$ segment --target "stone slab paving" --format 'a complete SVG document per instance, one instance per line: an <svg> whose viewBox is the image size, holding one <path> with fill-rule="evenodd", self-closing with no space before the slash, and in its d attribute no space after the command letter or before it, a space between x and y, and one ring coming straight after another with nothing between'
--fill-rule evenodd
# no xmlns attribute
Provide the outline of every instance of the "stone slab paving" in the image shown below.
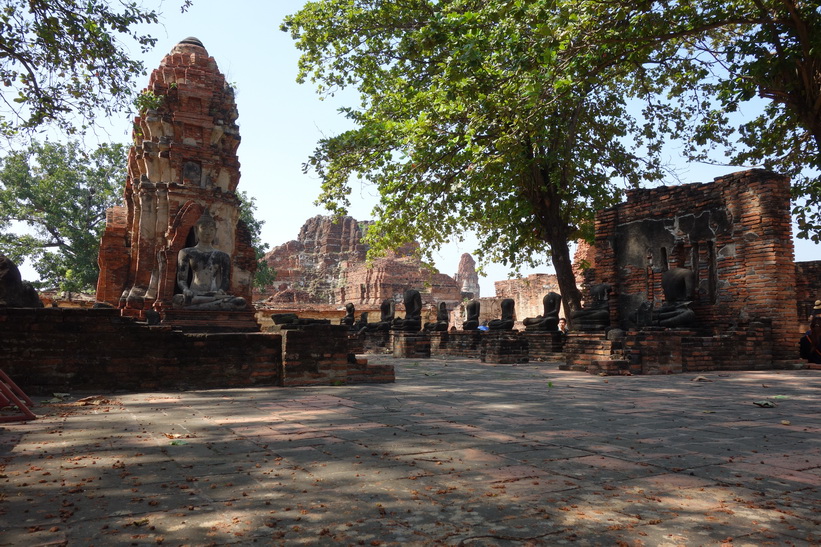
<svg viewBox="0 0 821 547"><path fill-rule="evenodd" d="M603 377L558 370L556 364L492 365L469 360L419 360L369 356L372 362L387 361L396 366L396 384L151 393L75 394L62 403L38 402L36 422L0 424L0 545L417 545L821 545L821 372L807 370L689 374L665 376ZM754 404L766 400L776 404L771 409Z"/></svg>

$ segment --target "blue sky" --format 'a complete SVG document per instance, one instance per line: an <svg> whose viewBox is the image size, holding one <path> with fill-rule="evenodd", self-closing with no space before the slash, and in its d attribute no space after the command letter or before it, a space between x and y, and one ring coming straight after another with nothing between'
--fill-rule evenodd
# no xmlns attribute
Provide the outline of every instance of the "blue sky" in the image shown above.
<svg viewBox="0 0 821 547"><path fill-rule="evenodd" d="M313 175L303 173L301 167L320 138L344 131L349 125L336 111L342 104L341 98L322 101L310 84L296 84L298 53L289 35L278 29L285 15L298 11L305 0L196 0L187 13L181 14L179 8L182 0L163 0L163 28L152 28L151 33L158 38L157 46L143 57L147 70L153 70L176 43L190 36L199 38L228 81L236 87L241 141L238 153L241 164L241 178L239 188L255 198L257 203L257 217L265 221L261 238L272 247L296 238L300 228L307 219L326 212L312 203L319 194L319 180ZM705 182L742 168L699 165L681 165L681 179L687 182ZM375 191L354 186L350 214L361 221L371 218L370 211L376 200ZM472 252L473 245L469 242L442 249L436 261L437 268L443 273L454 275L462 252ZM97 136L100 140L130 141L131 118L112 119ZM488 275L480 280L483 297L494 295L493 282L508 278L508 269L500 265L491 265L487 270ZM821 246L796 241L796 260L821 259ZM552 273L552 267L544 266L535 270L522 270L523 275L537 272Z"/></svg>

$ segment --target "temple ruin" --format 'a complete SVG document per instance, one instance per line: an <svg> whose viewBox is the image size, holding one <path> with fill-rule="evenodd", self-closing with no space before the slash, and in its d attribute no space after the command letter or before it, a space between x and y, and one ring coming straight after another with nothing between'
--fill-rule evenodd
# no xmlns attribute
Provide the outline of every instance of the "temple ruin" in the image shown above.
<svg viewBox="0 0 821 547"><path fill-rule="evenodd" d="M555 277L541 274L497 284L496 298L480 298L474 259L464 254L455 277L430 272L408 248L368 264L362 237L369 224L346 216L337 223L324 216L307 220L297 239L275 248L266 258L278 277L270 292L253 294L251 285L257 262L248 231L239 218L238 114L232 90L201 43L192 37L177 44L152 74L144 94L154 104L135 119L123 205L109 209L99 254L100 274L95 308L0 308L0 344L4 349L4 368L22 386L39 393L72 389L181 389L270 385L283 386L395 381L393 366L370 366L356 354L378 352L413 358L439 357L474 358L488 363L561 362L564 368L602 374L654 374L801 366L796 343L821 295L821 261L795 263L791 228L789 179L764 170L748 170L719 177L712 182L627 191L627 201L596 213L594 245L578 244L574 269L585 296L584 308L574 311L569 333L556 331L558 309ZM201 262L211 268L198 278Z"/></svg>
<svg viewBox="0 0 821 547"><path fill-rule="evenodd" d="M231 260L230 292L251 302L252 279L256 268L255 255L247 229L239 218L239 199L235 193L240 179L240 165L237 155L240 138L233 90L201 43L194 37L178 43L152 73L143 95L157 98L156 106L147 110L134 120L133 144L128 157L128 173L124 190L124 205L109 209L99 255L100 274L96 299L117 306L124 315L144 319L149 309L165 315L175 294L179 291L176 280L177 258L180 249L194 245L194 225L207 209L217 224L215 246L229 255Z"/></svg>
<svg viewBox="0 0 821 547"><path fill-rule="evenodd" d="M613 288L609 298L610 325L626 332L624 338L592 334L569 336L567 351L567 366L595 370L616 366L639 373L765 368L793 365L797 362L797 342L808 304L821 293L821 280L817 276L817 263L795 264L791 229L789 179L764 170L749 170L720 177L709 183L627 191L627 201L597 214L592 264L584 273L587 288L603 282ZM690 272L695 286L689 306L696 316L694 324L680 328L640 327L636 313L644 306L649 312L663 307L662 279L671 269Z"/></svg>
<svg viewBox="0 0 821 547"><path fill-rule="evenodd" d="M287 330L271 326L261 329L252 306L252 281L257 262L248 231L239 218L239 198L235 195L240 176L237 148L240 142L234 93L199 40L190 37L177 44L152 73L143 97L153 104L135 119L122 205L109 210L99 253L100 274L95 308L3 308L0 312L0 344L4 349L4 368L21 386L34 393L88 389L124 390L199 389L226 387L315 385L394 381L394 367L350 359L346 327L322 322Z"/></svg>

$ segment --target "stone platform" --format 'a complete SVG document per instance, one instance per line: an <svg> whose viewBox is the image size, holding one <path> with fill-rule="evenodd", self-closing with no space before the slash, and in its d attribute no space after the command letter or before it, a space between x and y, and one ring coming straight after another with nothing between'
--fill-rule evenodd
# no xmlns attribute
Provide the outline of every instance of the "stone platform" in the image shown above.
<svg viewBox="0 0 821 547"><path fill-rule="evenodd" d="M529 361L528 348L528 340L520 332L515 330L505 331L500 330L498 331L488 331L483 334L483 342L481 354L481 361L487 363L511 364L516 363L526 363Z"/></svg>
<svg viewBox="0 0 821 547"><path fill-rule="evenodd" d="M160 312L161 324L169 326L174 329L186 332L260 332L260 326L256 319L254 310L238 311L169 309Z"/></svg>
<svg viewBox="0 0 821 547"><path fill-rule="evenodd" d="M1 308L0 313L0 345L2 349L1 368L22 388L31 394L91 390L116 390L139 391L163 389L202 389L258 386L307 385L365 382L385 383L394 381L393 368L386 366L371 367L366 362L350 361L347 346L347 327L322 325L315 329L291 330L280 333L258 332L181 332L168 325L149 326L121 316L117 309L42 308Z"/></svg>
<svg viewBox="0 0 821 547"><path fill-rule="evenodd" d="M426 359L431 357L431 336L427 333L415 332L392 331L393 352L393 356L400 358L422 358Z"/></svg>
<svg viewBox="0 0 821 547"><path fill-rule="evenodd" d="M622 336L611 339L602 331L587 332L579 331L569 333L564 349L565 363L562 368L567 370L584 371L594 374L674 374L720 370L756 370L792 368L799 362L796 348L796 360L776 360L772 338L772 326L770 321L755 321L710 336L693 329L652 327L625 331Z"/></svg>
<svg viewBox="0 0 821 547"><path fill-rule="evenodd" d="M547 362L564 360L564 346L566 342L567 336L559 331L529 331L525 330L521 334L528 343L528 353L530 361L542 361Z"/></svg>
<svg viewBox="0 0 821 547"><path fill-rule="evenodd" d="M437 332L431 332L431 349L432 355L439 359L460 358L479 359L481 355L482 341L482 335L481 331L475 330L462 331L456 330L451 331Z"/></svg>

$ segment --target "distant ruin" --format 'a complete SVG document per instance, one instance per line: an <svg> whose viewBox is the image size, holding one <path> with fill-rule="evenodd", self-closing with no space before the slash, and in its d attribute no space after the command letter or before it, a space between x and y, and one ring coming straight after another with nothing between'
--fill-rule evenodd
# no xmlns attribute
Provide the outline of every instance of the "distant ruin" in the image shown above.
<svg viewBox="0 0 821 547"><path fill-rule="evenodd" d="M267 253L265 259L277 276L273 285L254 292L254 300L261 322L266 323L265 316L280 312L291 312L308 317L338 320L344 315L344 304L353 303L359 312L378 312L380 304L386 299L393 300L402 312L403 293L410 288L420 291L425 313L425 322L435 320L437 307L443 302L453 311L468 296L463 289L479 292L475 263L469 254L463 255L459 270L455 277L433 271L415 257L412 246L392 253L369 264L366 259L368 248L362 238L370 223L346 216L335 221L331 216L316 216L307 220L300 230L296 239L278 246Z"/></svg>

